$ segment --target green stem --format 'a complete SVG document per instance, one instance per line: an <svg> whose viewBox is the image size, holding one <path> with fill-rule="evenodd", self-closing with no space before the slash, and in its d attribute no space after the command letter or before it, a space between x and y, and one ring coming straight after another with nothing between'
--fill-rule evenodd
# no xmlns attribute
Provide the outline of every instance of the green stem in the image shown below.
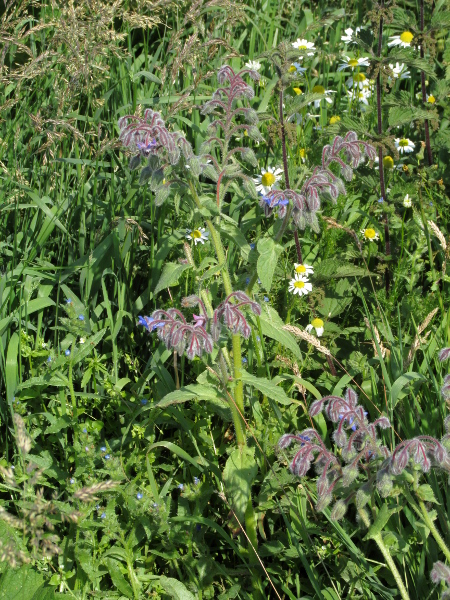
<svg viewBox="0 0 450 600"><path fill-rule="evenodd" d="M447 561L450 562L450 551L444 541L429 514L423 501L419 499L418 502L422 515L423 519L425 523L429 529L438 545L446 557Z"/></svg>
<svg viewBox="0 0 450 600"><path fill-rule="evenodd" d="M389 567L396 582L403 600L410 600L410 598L400 574L395 564L388 548L384 543L381 532L372 537L378 546L384 557L388 567ZM359 515L365 526L369 529L370 525L370 521L367 514L363 508L362 510L358 510Z"/></svg>

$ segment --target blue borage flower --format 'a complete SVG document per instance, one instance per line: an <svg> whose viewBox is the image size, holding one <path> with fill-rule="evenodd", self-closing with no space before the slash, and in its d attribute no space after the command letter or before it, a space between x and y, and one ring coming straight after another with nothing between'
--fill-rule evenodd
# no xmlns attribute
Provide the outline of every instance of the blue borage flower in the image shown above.
<svg viewBox="0 0 450 600"><path fill-rule="evenodd" d="M159 327L164 327L164 323L159 321L160 322L154 322L157 320L152 317L144 316L145 317L139 316L138 319L138 325L141 325L145 327L149 332L153 332L155 330Z"/></svg>
<svg viewBox="0 0 450 600"><path fill-rule="evenodd" d="M140 500L143 498L143 494L140 492L139 491L136 495L137 499Z"/></svg>

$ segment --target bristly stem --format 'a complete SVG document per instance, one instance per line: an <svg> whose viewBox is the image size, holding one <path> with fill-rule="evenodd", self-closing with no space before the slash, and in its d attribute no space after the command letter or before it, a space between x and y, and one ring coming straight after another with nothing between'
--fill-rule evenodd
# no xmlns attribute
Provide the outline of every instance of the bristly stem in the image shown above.
<svg viewBox="0 0 450 600"><path fill-rule="evenodd" d="M285 180L286 189L290 189L290 183L288 170L288 166L286 144L286 137L284 120L283 109L283 90L281 86L281 79L278 85L280 85L279 102L279 117L281 133L282 152L283 158L283 164ZM295 243L298 261L301 264L303 264L302 253L297 229L295 229L294 234Z"/></svg>
<svg viewBox="0 0 450 600"><path fill-rule="evenodd" d="M379 68L376 83L377 105L377 132L380 138L383 132L382 125L381 85L381 72ZM383 154L382 147L380 144L378 151L381 196L384 202L387 202L384 175ZM384 227L385 249L386 256L391 256L390 238L388 220L388 216L385 211L383 217ZM383 17L381 14L379 25L379 30L377 52L377 57L381 58L382 46L383 22ZM390 280L390 276L389 265L385 272L385 283L386 293L389 294ZM381 0L380 9L384 10L384 0Z"/></svg>
<svg viewBox="0 0 450 600"><path fill-rule="evenodd" d="M425 133L425 139L427 155L428 165L431 166L433 162L431 146L430 139L429 126L429 122L426 118L424 123ZM422 100L425 105L427 101L426 93L425 74L423 70L421 72L421 82ZM420 30L422 34L424 30L424 0L420 0ZM420 56L423 60L424 56L424 42L422 38L420 46Z"/></svg>
<svg viewBox="0 0 450 600"><path fill-rule="evenodd" d="M393 560L388 547L384 543L381 532L371 538L376 542L386 561L387 565L391 571L394 578L396 582L401 595L404 600L410 600L410 598L400 574ZM358 514L365 525L369 530L371 524L369 519L364 509L358 510Z"/></svg>

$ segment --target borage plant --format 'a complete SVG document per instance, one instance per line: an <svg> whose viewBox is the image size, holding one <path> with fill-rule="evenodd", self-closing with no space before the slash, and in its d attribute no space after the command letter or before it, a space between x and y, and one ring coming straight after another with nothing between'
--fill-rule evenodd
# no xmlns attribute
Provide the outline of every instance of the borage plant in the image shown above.
<svg viewBox="0 0 450 600"><path fill-rule="evenodd" d="M383 533L391 516L401 511L404 505L399 499L400 494L430 531L446 559L450 561L450 551L435 525L436 511L430 511L427 505L436 502L431 486L419 480L434 467L450 474L450 416L445 420L446 434L441 441L427 435L418 435L412 439L401 441L392 451L378 439L377 428L382 429L390 428L390 422L384 415L371 422L367 419L368 414L358 402L358 395L349 387L344 397L328 396L314 402L309 409L310 416L314 417L324 410L327 417L335 426L333 437L337 449L330 450L314 428L309 428L299 433L282 435L277 447L283 451L293 444L299 445L289 465L291 472L300 477L306 476L313 463L318 474L316 510L323 511L334 501L330 517L335 520L343 519L351 502L356 506L357 520L369 530L365 539L375 541L395 579L402 598L406 600L410 598L404 581L394 561L390 548L395 533L390 529ZM446 578L438 562L431 576L435 582Z"/></svg>

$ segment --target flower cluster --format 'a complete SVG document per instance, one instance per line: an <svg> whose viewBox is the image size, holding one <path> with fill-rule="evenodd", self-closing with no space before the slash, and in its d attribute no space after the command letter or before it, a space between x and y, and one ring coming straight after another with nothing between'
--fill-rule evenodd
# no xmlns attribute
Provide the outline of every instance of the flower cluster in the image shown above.
<svg viewBox="0 0 450 600"><path fill-rule="evenodd" d="M333 438L337 447L341 449L340 455L346 464L342 465L336 456L325 445L318 433L310 427L299 434L286 434L279 439L278 448L284 449L294 442L300 443L300 447L290 463L290 469L295 475L302 476L306 475L314 459L319 476L317 482L317 510L324 510L331 502L334 494L342 489L347 495L345 499L338 499L332 511L332 518L343 518L347 505L353 497L359 510L371 499L371 486L375 485L381 497L387 497L392 491L394 478L410 467L427 472L434 466L450 470L450 462L447 449L450 444L450 416L445 421L447 435L440 441L430 436L419 436L399 443L393 453L377 439L376 427L383 429L390 427L390 421L382 415L371 424L367 418L367 413L358 403L358 395L349 387L344 397L328 396L316 401L311 405L309 413L312 418L325 409L325 414L336 426ZM357 478L362 472L368 476L368 482L358 485Z"/></svg>
<svg viewBox="0 0 450 600"><path fill-rule="evenodd" d="M241 309L246 306L258 317L261 313L260 306L241 291L236 291L227 296L214 312L212 318L208 317L205 305L199 297L194 295L183 298L182 307L199 307L200 315L193 315L193 321L189 324L181 311L175 308L170 308L166 310L158 309L149 317L139 317L139 324L145 326L149 332L157 331L158 336L168 348L173 348L181 356L185 351L187 357L191 360L196 356L200 357L205 353L210 354L213 349L213 343L218 341L222 328L222 324L234 334L241 334L244 338L248 339L251 333L251 329Z"/></svg>
<svg viewBox="0 0 450 600"><path fill-rule="evenodd" d="M355 132L349 131L344 138L336 135L333 144L324 146L322 153L322 165L315 168L311 176L304 183L300 191L288 190L281 191L273 189L264 196L261 202L269 215L277 206L279 218L284 218L290 204L292 208L292 215L294 222L300 229L304 229L308 223L314 230L318 229L316 212L320 209L320 196L330 197L334 202L340 194L346 194L346 189L343 180L334 174L330 168L334 162L339 166L342 177L347 181L351 181L353 174L353 169L357 168L367 155L370 160L374 160L376 156L374 148L366 142L358 140Z"/></svg>

